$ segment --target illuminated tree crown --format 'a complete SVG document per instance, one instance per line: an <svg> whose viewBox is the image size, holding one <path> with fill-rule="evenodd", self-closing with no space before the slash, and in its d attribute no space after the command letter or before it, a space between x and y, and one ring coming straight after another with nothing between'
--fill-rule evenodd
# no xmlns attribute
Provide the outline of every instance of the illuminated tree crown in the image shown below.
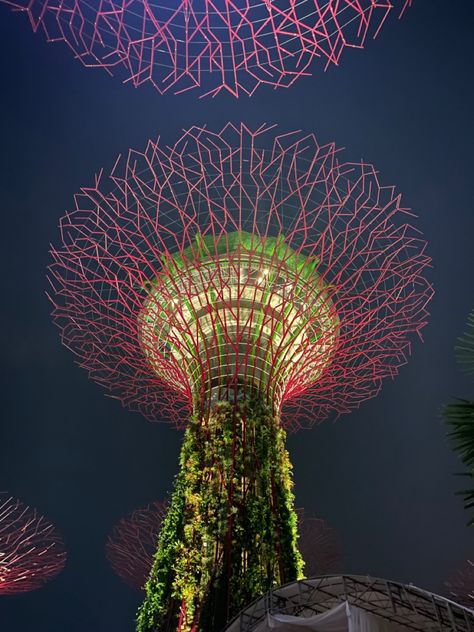
<svg viewBox="0 0 474 632"><path fill-rule="evenodd" d="M102 176L76 196L76 208L61 220L62 245L54 249L50 277L53 285L54 317L66 345L76 353L83 367L127 406L157 420L170 415L181 427L197 401L213 399L206 396L240 380L260 387L290 430L316 423L331 415L346 412L378 393L383 378L394 377L410 351L412 333L419 334L426 322L431 288L423 274L430 261L419 231L408 223L412 216L393 187L382 187L373 165L340 161L334 144L320 145L314 136L296 133L276 135L267 126L254 131L228 124L220 133L192 127L171 148L151 141L144 153L133 151L116 165L108 183Z"/></svg>

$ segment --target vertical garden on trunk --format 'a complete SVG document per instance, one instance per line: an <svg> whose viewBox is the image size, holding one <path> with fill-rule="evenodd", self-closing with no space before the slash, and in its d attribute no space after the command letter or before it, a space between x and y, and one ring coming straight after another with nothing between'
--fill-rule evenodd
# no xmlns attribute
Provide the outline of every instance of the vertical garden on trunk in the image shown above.
<svg viewBox="0 0 474 632"><path fill-rule="evenodd" d="M177 477L168 513L163 524L153 565L146 587L146 598L138 617L138 630L195 630L218 630L247 603L274 586L301 577L303 564L297 549L296 516L293 506L291 467L284 444L285 434L271 410L254 391L247 400L218 401L209 416L194 415L185 433L180 460L180 471Z"/></svg>

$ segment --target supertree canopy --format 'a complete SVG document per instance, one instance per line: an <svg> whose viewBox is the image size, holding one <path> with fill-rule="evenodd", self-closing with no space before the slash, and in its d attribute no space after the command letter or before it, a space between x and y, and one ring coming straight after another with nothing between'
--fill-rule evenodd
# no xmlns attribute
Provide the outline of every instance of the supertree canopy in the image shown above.
<svg viewBox="0 0 474 632"><path fill-rule="evenodd" d="M155 501L144 508L140 508L133 511L130 516L123 518L114 526L113 530L106 543L106 554L114 572L130 587L137 590L143 589L151 569L157 541L166 512L166 502Z"/></svg>
<svg viewBox="0 0 474 632"><path fill-rule="evenodd" d="M195 88L205 94L215 94L224 90L236 96L242 92L250 94L261 84L288 87L300 76L310 73L312 61L316 61L323 67L338 63L345 47L362 48L367 38L375 36L391 11L403 12L412 0L186 0L161 1L155 0L110 0L95 2L84 0L0 0L4 3L27 13L34 30L42 29L50 41L64 41L85 65L103 67L110 72L119 72L136 86L149 81L162 93L168 90L179 92Z"/></svg>
<svg viewBox="0 0 474 632"><path fill-rule="evenodd" d="M64 343L74 351L93 379L107 386L112 396L154 420L169 416L186 429L175 488L163 525L138 624L138 630L218 630L242 606L271 587L302 576L302 562L296 546L296 515L293 508L291 468L284 444L286 430L314 424L332 415L347 412L378 392L384 377L393 377L408 357L411 334L421 333L432 288L423 275L429 261L421 235L408 223L411 216L392 187L381 187L373 165L339 161L334 144L320 145L314 136L295 133L277 135L265 125L255 131L229 124L216 133L193 126L171 148L151 141L143 153L131 150L126 160L117 162L109 179L101 177L76 197L76 208L61 220L62 245L54 249L50 275L53 288L54 320L61 329Z"/></svg>
<svg viewBox="0 0 474 632"><path fill-rule="evenodd" d="M39 588L45 582L59 573L65 565L66 557L62 541L52 525L34 509L30 508L2 491L0 495L0 596L25 592Z"/></svg>
<svg viewBox="0 0 474 632"><path fill-rule="evenodd" d="M113 570L127 585L136 590L142 590L150 573L157 542L166 511L166 502L155 501L144 508L137 509L116 524L106 543L106 554ZM324 575L340 569L341 554L337 536L334 530L327 525L324 520L313 516L301 509L297 510L299 536L298 545L304 561L304 573L308 576Z"/></svg>

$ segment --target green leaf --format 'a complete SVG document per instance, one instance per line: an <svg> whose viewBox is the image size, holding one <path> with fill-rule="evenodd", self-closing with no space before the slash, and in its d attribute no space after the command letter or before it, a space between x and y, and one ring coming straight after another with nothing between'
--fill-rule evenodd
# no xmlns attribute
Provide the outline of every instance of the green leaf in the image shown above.
<svg viewBox="0 0 474 632"><path fill-rule="evenodd" d="M459 343L455 348L457 359L467 373L474 377L474 309L468 316L467 330L464 335L459 338Z"/></svg>
<svg viewBox="0 0 474 632"><path fill-rule="evenodd" d="M459 455L467 470L460 475L466 476L474 481L474 402L469 400L459 399L454 403L444 406L443 415L449 429L448 436L452 444L454 449ZM474 506L474 486L461 491L457 492L464 497L464 507L469 510ZM472 518L468 524L474 523L474 518Z"/></svg>

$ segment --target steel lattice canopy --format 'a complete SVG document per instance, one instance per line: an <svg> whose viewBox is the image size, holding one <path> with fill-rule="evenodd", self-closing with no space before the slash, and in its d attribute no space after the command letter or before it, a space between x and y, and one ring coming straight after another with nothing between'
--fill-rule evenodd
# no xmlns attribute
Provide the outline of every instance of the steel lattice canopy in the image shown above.
<svg viewBox="0 0 474 632"><path fill-rule="evenodd" d="M400 15L412 0L127 0L108 0L97 2L80 0L0 0L4 3L26 13L34 30L42 30L49 41L63 41L85 65L102 67L111 73L118 73L135 85L150 83L161 93L171 90L177 92L194 89L203 94L215 94L225 91L237 96L241 93L252 94L258 86L265 84L277 87L289 87L299 76L311 74L313 65L323 67L338 64L345 48L362 48L366 40L376 35L392 10Z"/></svg>
<svg viewBox="0 0 474 632"><path fill-rule="evenodd" d="M470 632L474 626L474 611L464 607L450 600L414 586L366 576L341 575L320 577L294 582L276 589L250 605L226 628L224 632L257 632L261 623L266 619L268 613L293 615L304 618L327 611L345 601L392 623L395 630L427 632Z"/></svg>
<svg viewBox="0 0 474 632"><path fill-rule="evenodd" d="M26 592L34 590L40 587L48 580L62 571L66 561L66 555L63 543L53 525L49 522L34 509L27 506L2 491L0 497L0 596Z"/></svg>
<svg viewBox="0 0 474 632"><path fill-rule="evenodd" d="M267 125L255 130L229 124L217 132L193 126L172 147L150 141L144 152L131 150L126 160L119 160L108 180L102 175L76 197L76 207L61 220L61 244L52 250L53 262L50 268L55 323L61 328L63 342L74 351L91 376L127 406L154 420L170 416L181 426L186 422L182 412L210 402L228 388L258 388L290 429L313 424L335 414L345 413L379 392L383 378L394 377L410 352L412 334L421 334L432 289L424 274L431 261L425 252L426 245L395 188L382 186L374 166L361 162L344 162L333 144L320 144L314 135L298 133L278 134Z"/></svg>

